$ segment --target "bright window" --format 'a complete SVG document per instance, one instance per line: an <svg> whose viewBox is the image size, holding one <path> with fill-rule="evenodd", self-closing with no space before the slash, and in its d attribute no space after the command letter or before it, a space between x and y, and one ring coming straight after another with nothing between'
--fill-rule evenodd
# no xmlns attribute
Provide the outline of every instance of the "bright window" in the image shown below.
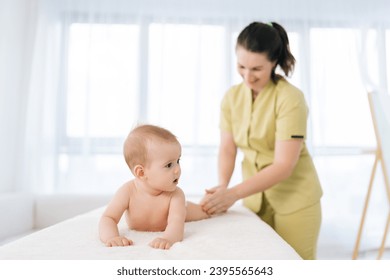
<svg viewBox="0 0 390 280"><path fill-rule="evenodd" d="M99 192L113 191L132 175L123 161L122 148L123 141L130 129L139 122L153 123L167 128L177 135L183 146L181 186L187 194L199 194L217 180L216 152L219 139L218 121L221 98L230 86L241 81L236 69L235 44L238 32L223 25L148 22L140 24L99 24L75 23L71 25L65 47L67 55L64 63L66 76L63 108L59 112L63 121L63 128L59 158L59 189L64 191ZM364 73L358 60L364 52L370 62L369 76L376 82L379 61L376 52L377 33L370 30L362 35L361 31L349 28L310 28L309 32L297 30L289 33L291 50L297 61L295 71L290 81L303 90L310 108L309 119L309 146L316 148L331 148L343 152L343 147L375 147L375 140L367 100L366 89L362 82ZM238 163L232 182L239 181L241 177ZM362 37L366 43L364 50L357 47ZM386 39L389 47L390 36L388 31Z"/></svg>
<svg viewBox="0 0 390 280"><path fill-rule="evenodd" d="M149 29L149 68L148 78L149 82L148 101L148 118L151 123L159 124L172 130L179 138L183 145L217 145L219 140L218 124L219 116L219 105L221 97L227 89L226 74L228 70L226 62L225 28L221 26L180 24L164 24L152 23Z"/></svg>
<svg viewBox="0 0 390 280"><path fill-rule="evenodd" d="M138 98L139 76L138 72L139 27L135 25L103 24L87 24L77 23L70 26L67 76L68 76L66 99L66 136L71 137L86 137L90 138L103 137L123 137L138 117Z"/></svg>
<svg viewBox="0 0 390 280"><path fill-rule="evenodd" d="M362 82L361 64L359 64L359 52L357 45L360 34L358 30L352 29L328 28L312 28L310 34L310 49L311 61L310 65L311 101L311 111L313 122L313 146L322 147L365 147L374 145L374 140L372 132L372 124L368 105L366 89Z"/></svg>

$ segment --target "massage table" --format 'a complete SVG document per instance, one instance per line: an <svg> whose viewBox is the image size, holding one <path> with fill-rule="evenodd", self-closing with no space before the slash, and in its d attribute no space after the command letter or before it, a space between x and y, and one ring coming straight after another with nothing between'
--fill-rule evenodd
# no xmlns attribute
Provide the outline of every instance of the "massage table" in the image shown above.
<svg viewBox="0 0 390 280"><path fill-rule="evenodd" d="M291 246L284 241L275 231L240 203L236 203L227 213L215 216L209 219L185 223L184 241L176 243L168 250L154 249L148 246L149 242L160 234L155 232L141 232L128 229L123 217L118 225L120 233L133 240L134 245L127 247L107 247L99 240L98 231L98 223L105 206L66 220L33 233L22 238L0 246L0 259L8 260L131 260L211 260L237 259L248 260L297 260L301 259Z"/></svg>

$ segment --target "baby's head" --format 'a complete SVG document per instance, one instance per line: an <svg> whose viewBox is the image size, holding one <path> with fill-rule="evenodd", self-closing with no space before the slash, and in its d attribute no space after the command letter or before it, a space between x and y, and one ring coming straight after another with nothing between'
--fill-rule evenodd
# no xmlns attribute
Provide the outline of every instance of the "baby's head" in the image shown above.
<svg viewBox="0 0 390 280"><path fill-rule="evenodd" d="M180 144L176 136L169 131L161 127L153 125L141 125L134 128L129 134L126 139L124 143L123 151L126 162L132 172L134 173L134 167L138 165L146 166L150 161L151 156L150 153L151 147L157 145L161 146L165 144L176 144L180 146Z"/></svg>

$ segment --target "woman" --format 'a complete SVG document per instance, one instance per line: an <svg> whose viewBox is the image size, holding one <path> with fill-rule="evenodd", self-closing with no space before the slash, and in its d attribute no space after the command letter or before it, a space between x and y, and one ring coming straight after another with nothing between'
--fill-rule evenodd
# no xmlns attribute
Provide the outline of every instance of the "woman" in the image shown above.
<svg viewBox="0 0 390 280"><path fill-rule="evenodd" d="M236 45L237 69L243 80L241 84L234 86L225 94L221 106L221 118L220 122L221 136L218 160L219 185L209 190L202 201L203 209L209 214L217 214L225 211L238 200L243 199L244 205L253 211L291 245L303 259L315 259L317 242L321 223L321 211L320 200L322 192L319 180L313 163L305 144L308 109L302 92L274 71L278 65L288 77L294 69L295 59L290 51L287 33L282 26L274 22L269 24L253 22L239 34ZM242 164L243 182L228 188L234 168L238 148L243 152L244 158Z"/></svg>

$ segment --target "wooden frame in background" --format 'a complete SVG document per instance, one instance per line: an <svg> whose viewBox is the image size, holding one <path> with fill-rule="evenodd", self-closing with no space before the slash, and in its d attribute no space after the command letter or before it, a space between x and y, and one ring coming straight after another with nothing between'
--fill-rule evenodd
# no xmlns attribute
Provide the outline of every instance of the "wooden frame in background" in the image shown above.
<svg viewBox="0 0 390 280"><path fill-rule="evenodd" d="M390 197L389 169L387 169L390 163L390 115L386 115L386 113L390 113L390 97L389 95L377 92L369 92L368 95L369 104L372 118L377 142L377 146L375 155L375 159L366 196L362 215L358 232L357 238L354 249L352 259L357 259L359 254L359 250L361 238L367 211L378 163L380 163L384 178L384 182L388 199L389 205L390 206ZM378 252L377 259L381 259L385 250L386 240L390 225L390 208L389 206L387 217L387 220L382 239Z"/></svg>

